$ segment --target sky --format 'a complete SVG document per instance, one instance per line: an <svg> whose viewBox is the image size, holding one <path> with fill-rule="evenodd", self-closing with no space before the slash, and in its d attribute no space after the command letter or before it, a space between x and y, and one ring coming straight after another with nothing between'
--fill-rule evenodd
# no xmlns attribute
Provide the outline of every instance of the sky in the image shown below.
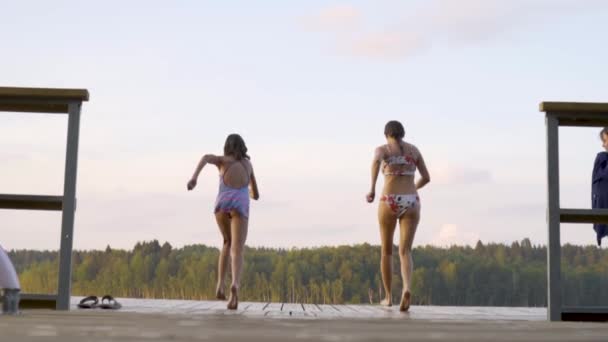
<svg viewBox="0 0 608 342"><path fill-rule="evenodd" d="M0 57L0 86L87 88L91 99L84 104L81 122L75 234L75 249L130 248L138 241L159 240L177 246L201 243L218 247L222 241L212 213L218 182L217 170L211 167L202 171L196 191L186 192L186 183L203 153L221 154L226 134L241 133L248 146L260 188L260 202L252 202L248 245L286 248L365 243L380 244L375 204L365 202L374 147L384 143L383 126L389 120L400 120L406 128L405 140L416 145L424 156L433 181L421 191L422 215L414 245L474 245L477 241L507 243L529 238L536 244L546 244L546 153L544 117L537 107L541 101L583 101L608 102L608 47L603 44L608 27L608 2L591 0L493 0L255 1L102 1L1 1L0 34L3 42ZM60 195L62 191L67 115L0 113L0 193ZM561 207L589 208L591 170L596 153L602 150L597 128L560 128ZM61 213L0 210L0 243L7 249L58 249ZM596 238L590 225L562 225L562 243L593 244Z"/></svg>

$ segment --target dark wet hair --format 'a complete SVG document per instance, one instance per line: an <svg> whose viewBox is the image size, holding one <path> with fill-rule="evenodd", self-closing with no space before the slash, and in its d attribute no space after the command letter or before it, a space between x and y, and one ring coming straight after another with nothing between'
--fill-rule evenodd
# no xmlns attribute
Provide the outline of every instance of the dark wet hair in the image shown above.
<svg viewBox="0 0 608 342"><path fill-rule="evenodd" d="M247 159L251 159L247 154L248 150L242 137L238 134L230 134L226 139L224 147L224 156L231 156L238 160Z"/></svg>
<svg viewBox="0 0 608 342"><path fill-rule="evenodd" d="M600 131L599 136L602 141L603 139L603 135L604 135L608 136L608 127L605 127Z"/></svg>
<svg viewBox="0 0 608 342"><path fill-rule="evenodd" d="M390 121L385 125L384 134L387 137L391 137L399 141L402 140L405 135L405 131L403 126L399 121L393 120L391 121ZM404 152L403 145L399 144L402 155Z"/></svg>

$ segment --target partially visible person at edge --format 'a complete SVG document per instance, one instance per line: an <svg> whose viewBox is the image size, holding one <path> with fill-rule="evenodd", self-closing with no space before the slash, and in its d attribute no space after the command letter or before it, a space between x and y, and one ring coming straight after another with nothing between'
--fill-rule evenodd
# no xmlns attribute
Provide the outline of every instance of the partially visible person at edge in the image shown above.
<svg viewBox="0 0 608 342"><path fill-rule="evenodd" d="M604 127L600 132L600 137L604 151L598 153L595 160L592 175L592 208L597 209L608 209L608 127ZM598 246L601 246L602 237L608 236L608 225L601 223L595 223L593 227L596 233L596 239Z"/></svg>
<svg viewBox="0 0 608 342"><path fill-rule="evenodd" d="M408 311L411 303L411 278L413 270L412 249L413 241L420 218L421 205L417 190L421 188L430 182L430 176L421 153L416 146L404 141L405 131L403 125L397 121L389 121L385 127L384 134L387 143L375 149L371 170L371 191L366 195L367 202L372 203L376 197L375 190L379 172L382 168L385 180L378 208L378 218L380 227L381 247L381 269L382 279L385 291L385 297L380 304L387 306L392 306L392 259L393 239L395 228L398 222L400 230L399 249L403 287L400 304L400 311ZM421 176L419 180L415 181L416 170L418 170Z"/></svg>
<svg viewBox="0 0 608 342"><path fill-rule="evenodd" d="M187 184L187 189L192 191L196 186L198 176L206 164L213 164L218 168L220 176L219 183L219 192L216 199L214 212L217 223L223 238L223 244L218 263L218 279L216 291L216 299L226 300L225 287L225 281L228 263L231 258L232 280L227 308L235 311L238 307L238 296L242 271L244 247L248 230L248 226L250 197L255 200L259 200L259 191L250 158L247 154L247 148L241 136L237 134L230 134L225 141L223 157L209 154L204 155L198 164L192 177Z"/></svg>

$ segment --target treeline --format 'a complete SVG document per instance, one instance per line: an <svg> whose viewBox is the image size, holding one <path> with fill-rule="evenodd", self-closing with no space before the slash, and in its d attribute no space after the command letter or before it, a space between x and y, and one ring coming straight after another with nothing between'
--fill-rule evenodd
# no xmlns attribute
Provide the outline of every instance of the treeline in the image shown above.
<svg viewBox="0 0 608 342"><path fill-rule="evenodd" d="M426 246L414 248L413 255L415 267L412 287L414 304L443 305L515 306L546 306L546 251L544 247L532 245L528 238L510 245L477 243L474 248L459 246L444 248ZM380 251L378 246L364 244L353 246L326 247L307 249L290 249L246 248L241 299L251 301L295 302L329 304L378 302L382 291L379 270ZM76 295L107 294L123 297L198 299L213 299L215 294L218 249L202 245L192 245L177 249L168 244L154 241L136 244L132 251L112 249L108 246L105 251L74 251L72 294ZM563 296L565 305L608 305L608 252L592 246L565 245L562 249ZM54 251L17 250L8 252L18 271L24 292L37 293L56 293L58 269L58 253ZM395 246L394 259L393 295L397 301L401 288L398 254Z"/></svg>

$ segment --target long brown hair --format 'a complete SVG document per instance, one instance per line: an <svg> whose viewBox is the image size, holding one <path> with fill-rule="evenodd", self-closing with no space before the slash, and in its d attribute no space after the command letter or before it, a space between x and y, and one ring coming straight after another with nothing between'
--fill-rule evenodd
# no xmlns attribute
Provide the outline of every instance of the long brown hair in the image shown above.
<svg viewBox="0 0 608 342"><path fill-rule="evenodd" d="M387 137L391 137L395 139L399 142L399 146L402 154L404 153L404 149L402 145L401 146L401 141L405 135L405 131L403 126L399 121L393 120L391 121L390 121L385 125L384 134Z"/></svg>
<svg viewBox="0 0 608 342"><path fill-rule="evenodd" d="M226 140L224 147L224 156L231 156L238 160L246 159L250 159L249 155L246 154L248 150L242 137L238 134L229 134Z"/></svg>

